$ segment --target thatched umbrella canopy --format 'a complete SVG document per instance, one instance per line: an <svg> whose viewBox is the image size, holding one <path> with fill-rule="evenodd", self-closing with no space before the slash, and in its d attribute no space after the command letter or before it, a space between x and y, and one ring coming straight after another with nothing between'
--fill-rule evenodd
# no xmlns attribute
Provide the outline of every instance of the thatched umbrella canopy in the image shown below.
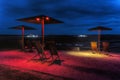
<svg viewBox="0 0 120 80"><path fill-rule="evenodd" d="M29 26L21 25L17 25L19 26L10 27L9 29L22 30L22 49L24 49L24 30L37 30L34 28Z"/></svg>
<svg viewBox="0 0 120 80"><path fill-rule="evenodd" d="M100 46L101 38L100 40L101 36L101 31L112 30L112 28L105 27L101 26L98 26L93 28L87 29L90 31L98 31L98 49L100 52Z"/></svg>
<svg viewBox="0 0 120 80"><path fill-rule="evenodd" d="M58 20L51 17L50 17L43 15L40 15L36 16L30 17L18 19L16 20L26 22L38 24L42 24L41 35L42 33L42 45L44 45L44 24L54 24L63 23L63 22Z"/></svg>

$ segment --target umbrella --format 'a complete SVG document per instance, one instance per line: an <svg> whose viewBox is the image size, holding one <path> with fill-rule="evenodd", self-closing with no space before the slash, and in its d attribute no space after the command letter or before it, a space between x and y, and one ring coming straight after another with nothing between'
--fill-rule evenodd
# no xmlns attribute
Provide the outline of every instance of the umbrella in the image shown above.
<svg viewBox="0 0 120 80"><path fill-rule="evenodd" d="M42 24L41 35L42 33L42 45L44 45L44 24L53 24L62 23L64 22L54 19L54 18L43 15L39 15L37 16L36 16L25 18L18 19L18 21L29 22L29 23Z"/></svg>
<svg viewBox="0 0 120 80"><path fill-rule="evenodd" d="M29 26L22 25L18 25L18 26L8 28L11 29L22 30L22 48L24 51L24 30L36 30L36 29Z"/></svg>
<svg viewBox="0 0 120 80"><path fill-rule="evenodd" d="M90 31L98 31L98 49L100 52L100 41L101 35L101 31L106 30L112 30L112 28L105 27L101 26L98 26L93 28L87 29Z"/></svg>

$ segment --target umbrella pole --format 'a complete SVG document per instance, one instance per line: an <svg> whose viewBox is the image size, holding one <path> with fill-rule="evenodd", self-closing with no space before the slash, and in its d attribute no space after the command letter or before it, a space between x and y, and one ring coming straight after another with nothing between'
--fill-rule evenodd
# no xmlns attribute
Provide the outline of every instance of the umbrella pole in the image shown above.
<svg viewBox="0 0 120 80"><path fill-rule="evenodd" d="M100 44L101 40L100 42L101 34L101 30L98 30L98 50L100 53Z"/></svg>
<svg viewBox="0 0 120 80"><path fill-rule="evenodd" d="M41 21L42 27L42 32L41 30L42 34L42 46L44 46L44 18L42 18L42 23Z"/></svg>
<svg viewBox="0 0 120 80"><path fill-rule="evenodd" d="M22 48L24 51L24 27L22 27Z"/></svg>

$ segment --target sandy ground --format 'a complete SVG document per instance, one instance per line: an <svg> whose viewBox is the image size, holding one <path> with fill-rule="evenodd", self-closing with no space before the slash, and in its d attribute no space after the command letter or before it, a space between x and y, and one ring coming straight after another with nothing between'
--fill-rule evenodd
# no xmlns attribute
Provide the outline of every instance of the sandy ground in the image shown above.
<svg viewBox="0 0 120 80"><path fill-rule="evenodd" d="M56 76L49 74L41 72L29 70L26 70L14 67L6 65L0 65L0 80L66 80L70 78L65 78L57 76Z"/></svg>
<svg viewBox="0 0 120 80"><path fill-rule="evenodd" d="M41 62L41 61L37 59L35 60L31 60L31 59L35 54L36 56L36 52L24 52L17 50L10 50L6 51L0 51L0 80L120 80L120 54L111 53L107 53L110 55L98 54L92 54L91 51L59 51L59 53L61 60L61 65L59 64L54 64L50 65L50 60L49 60L46 62ZM46 52L47 56L49 56L49 52L47 50Z"/></svg>

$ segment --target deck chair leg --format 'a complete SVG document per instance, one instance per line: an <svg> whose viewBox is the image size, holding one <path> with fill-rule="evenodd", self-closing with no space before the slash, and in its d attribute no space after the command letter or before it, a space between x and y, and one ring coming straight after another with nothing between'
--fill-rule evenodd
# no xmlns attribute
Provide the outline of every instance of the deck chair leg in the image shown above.
<svg viewBox="0 0 120 80"><path fill-rule="evenodd" d="M51 55L52 58L52 62L48 65L57 64L61 65L61 61L59 55L56 55L56 57L52 56Z"/></svg>
<svg viewBox="0 0 120 80"><path fill-rule="evenodd" d="M60 60L60 57L61 56L57 55L59 58Z"/></svg>
<svg viewBox="0 0 120 80"><path fill-rule="evenodd" d="M45 52L41 53L41 57L40 60L44 62L48 59L47 58L45 54L43 53Z"/></svg>
<svg viewBox="0 0 120 80"><path fill-rule="evenodd" d="M60 60L60 56L58 54L56 58L58 60Z"/></svg>
<svg viewBox="0 0 120 80"><path fill-rule="evenodd" d="M53 55L51 55L52 59L52 63L54 60L54 59Z"/></svg>
<svg viewBox="0 0 120 80"><path fill-rule="evenodd" d="M49 65L55 64L54 63L54 59L53 55L51 55L51 59L52 59Z"/></svg>
<svg viewBox="0 0 120 80"><path fill-rule="evenodd" d="M28 61L32 60L36 57L39 56L39 58L42 57L38 54L37 54L30 59Z"/></svg>

